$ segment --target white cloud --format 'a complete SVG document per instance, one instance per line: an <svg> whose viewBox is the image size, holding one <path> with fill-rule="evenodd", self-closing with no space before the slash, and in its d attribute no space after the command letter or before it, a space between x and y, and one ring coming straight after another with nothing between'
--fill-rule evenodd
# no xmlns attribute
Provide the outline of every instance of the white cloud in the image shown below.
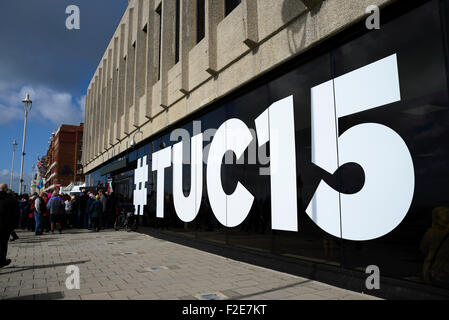
<svg viewBox="0 0 449 320"><path fill-rule="evenodd" d="M84 115L85 109L85 105L86 95L85 95L81 96L81 97L77 99L77 102L80 107L80 109L83 115Z"/></svg>
<svg viewBox="0 0 449 320"><path fill-rule="evenodd" d="M3 169L1 170L0 171L0 184L3 183L7 183L9 188L10 186L10 174L11 174L9 169ZM13 181L13 191L18 192L19 186L20 182L19 184L20 177L18 172L14 172ZM26 186L26 192L28 192L31 183L32 175L31 173L25 173L24 171L23 179Z"/></svg>
<svg viewBox="0 0 449 320"><path fill-rule="evenodd" d="M28 92L32 101L33 101L32 110L30 114L30 119L38 121L50 122L58 126L62 124L77 124L84 121L84 107L85 95L74 99L70 93L57 91L43 86L37 87L25 86L19 89L12 88L12 87L0 82L0 114L3 114L0 118L0 124L8 123L10 121L23 118L23 107L20 103Z"/></svg>
<svg viewBox="0 0 449 320"><path fill-rule="evenodd" d="M0 120L0 124L7 123L11 121L16 120L23 118L23 113L21 113L19 108L12 107L8 107L1 104L0 105L0 116L1 114Z"/></svg>

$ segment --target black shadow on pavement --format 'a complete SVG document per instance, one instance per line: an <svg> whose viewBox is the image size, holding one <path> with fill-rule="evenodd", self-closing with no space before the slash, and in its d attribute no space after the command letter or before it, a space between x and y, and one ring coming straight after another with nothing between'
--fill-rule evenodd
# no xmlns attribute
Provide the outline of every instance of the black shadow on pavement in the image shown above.
<svg viewBox="0 0 449 320"><path fill-rule="evenodd" d="M65 296L63 292L54 292L50 293L46 293L30 295L14 297L12 298L7 298L3 300L54 300L63 299Z"/></svg>
<svg viewBox="0 0 449 320"><path fill-rule="evenodd" d="M25 266L15 266L7 267L3 269L0 269L1 270L6 270L19 268L21 268L17 270L13 270L9 272L0 272L0 275L9 274L19 272L36 269L48 268L52 268L64 266L73 265L84 264L82 263L90 262L90 260L84 260L82 261L75 261L63 263L45 265Z"/></svg>

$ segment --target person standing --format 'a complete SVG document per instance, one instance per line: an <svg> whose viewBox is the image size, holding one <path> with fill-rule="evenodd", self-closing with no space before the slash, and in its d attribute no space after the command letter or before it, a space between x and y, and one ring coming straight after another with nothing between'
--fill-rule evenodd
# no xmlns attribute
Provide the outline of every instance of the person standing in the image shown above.
<svg viewBox="0 0 449 320"><path fill-rule="evenodd" d="M64 202L59 194L59 190L56 190L47 204L47 208L48 208L50 212L50 216L51 234L54 234L55 223L61 235L62 232L62 225L65 213L65 206Z"/></svg>
<svg viewBox="0 0 449 320"><path fill-rule="evenodd" d="M19 203L20 213L20 228L23 230L27 229L28 223L28 216L30 208L29 199L27 194L25 194L21 196L21 199Z"/></svg>
<svg viewBox="0 0 449 320"><path fill-rule="evenodd" d="M107 212L107 198L103 190L99 190L99 194L102 207L102 211L100 216L99 218L99 222L100 226L99 227L104 229L105 227L106 218Z"/></svg>
<svg viewBox="0 0 449 320"><path fill-rule="evenodd" d="M70 227L71 227L72 207L71 198L70 198L66 196L63 199L65 205L66 219L65 221L67 226Z"/></svg>
<svg viewBox="0 0 449 320"><path fill-rule="evenodd" d="M14 230L16 224L15 220L20 213L18 202L13 199L7 192L9 187L5 184L1 184L0 187L0 268L8 265L11 263L11 259L7 259L8 243L9 238L12 230Z"/></svg>
<svg viewBox="0 0 449 320"><path fill-rule="evenodd" d="M42 192L38 197L37 194L34 201L34 205L35 211L34 209L35 227L35 234L36 236L41 235L43 234L41 229L41 225L43 214L46 211L43 208L45 204L44 200L42 198Z"/></svg>
<svg viewBox="0 0 449 320"><path fill-rule="evenodd" d="M35 218L34 214L35 210L35 203L36 197L33 195L31 195L31 197L29 200L28 220L28 225L27 227L28 231L34 231L35 229Z"/></svg>
<svg viewBox="0 0 449 320"><path fill-rule="evenodd" d="M91 214L92 226L92 230L95 232L99 232L100 227L99 226L99 221L100 217L103 212L103 205L101 201L101 197L100 195L96 195L95 199L91 205Z"/></svg>
<svg viewBox="0 0 449 320"><path fill-rule="evenodd" d="M113 193L107 193L106 210L106 228L112 228L114 223L115 213L115 197Z"/></svg>
<svg viewBox="0 0 449 320"><path fill-rule="evenodd" d="M15 231L18 225L20 217L20 208L19 206L19 211L14 213L13 222L13 228L10 235L11 235L12 239L9 241L14 241L18 239L20 239L19 238ZM18 205L18 198L16 194L11 190L9 189L7 192L7 193L11 199L13 199L17 204Z"/></svg>
<svg viewBox="0 0 449 320"><path fill-rule="evenodd" d="M78 228L87 228L87 224L85 223L86 209L87 202L88 198L88 195L86 190L84 190L82 194L79 198L79 203L78 224Z"/></svg>
<svg viewBox="0 0 449 320"><path fill-rule="evenodd" d="M92 205L95 200L95 197L93 193L90 193L86 203L86 215L85 220L86 218L87 229L90 230L91 228L91 213Z"/></svg>
<svg viewBox="0 0 449 320"><path fill-rule="evenodd" d="M50 215L49 211L47 207L47 204L49 200L48 196L46 193L42 193L42 198L45 204L45 211L42 215L42 219L41 223L43 231L48 233L49 231L50 233L50 223L49 218L50 220Z"/></svg>
<svg viewBox="0 0 449 320"><path fill-rule="evenodd" d="M79 199L75 195L71 195L71 201L70 199L71 204L72 214L71 225L72 227L76 227L78 224L79 203Z"/></svg>

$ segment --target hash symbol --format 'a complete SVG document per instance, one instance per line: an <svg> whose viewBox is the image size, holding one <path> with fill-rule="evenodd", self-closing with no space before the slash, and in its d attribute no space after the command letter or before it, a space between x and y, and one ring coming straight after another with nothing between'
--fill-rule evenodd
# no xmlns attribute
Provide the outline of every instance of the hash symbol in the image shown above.
<svg viewBox="0 0 449 320"><path fill-rule="evenodd" d="M148 173L147 156L145 156L138 160L137 170L135 170L134 177L136 188L133 193L135 210L135 215L143 215L144 206L147 204L147 190L145 185L148 180Z"/></svg>

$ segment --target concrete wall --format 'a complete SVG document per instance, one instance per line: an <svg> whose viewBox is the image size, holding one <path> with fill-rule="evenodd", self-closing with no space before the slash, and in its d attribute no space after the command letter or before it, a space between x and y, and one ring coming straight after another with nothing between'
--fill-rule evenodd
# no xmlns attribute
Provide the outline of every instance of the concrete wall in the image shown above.
<svg viewBox="0 0 449 320"><path fill-rule="evenodd" d="M243 0L226 18L224 12L224 0L206 0L205 17L205 37L197 43L196 34L196 0L181 0L179 62L175 61L176 0L131 0L87 89L83 154L84 173L91 171L112 157L126 150L134 136L137 142L152 136L171 124L202 108L206 108L213 102L294 57L366 16L365 9L372 4L382 6L394 0L306 0ZM319 3L315 8L309 8L310 3ZM157 12L158 8L162 8L162 18ZM159 42L159 32L162 28L161 44ZM135 134L139 129L143 134Z"/></svg>

